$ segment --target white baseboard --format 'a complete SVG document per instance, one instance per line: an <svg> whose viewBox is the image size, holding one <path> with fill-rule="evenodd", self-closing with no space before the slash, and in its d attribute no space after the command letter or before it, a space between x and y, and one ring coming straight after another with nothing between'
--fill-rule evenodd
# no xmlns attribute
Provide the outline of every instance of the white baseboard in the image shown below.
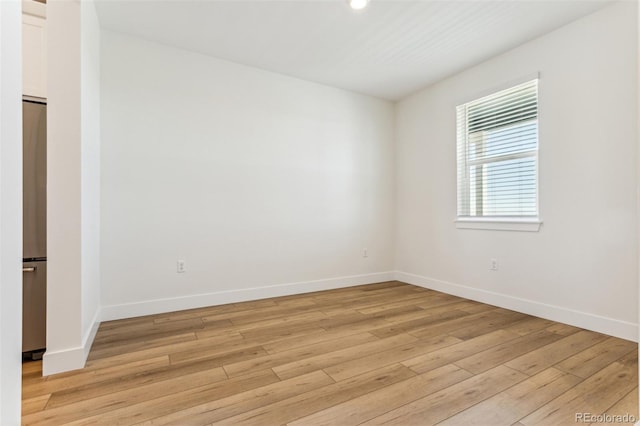
<svg viewBox="0 0 640 426"><path fill-rule="evenodd" d="M638 341L638 324L578 311L556 305L552 305L493 292L399 271L396 271L395 276L396 280L449 294L481 302L551 320L598 332L612 336L636 342Z"/></svg>
<svg viewBox="0 0 640 426"><path fill-rule="evenodd" d="M63 372L79 369L85 365L86 358L85 357L85 347L77 347L53 352L49 350L46 351L43 357L43 376L46 376Z"/></svg>
<svg viewBox="0 0 640 426"><path fill-rule="evenodd" d="M91 327L87 331L83 339L84 360L83 367L88 356L100 325L100 320L102 315L100 307L96 311L92 320Z"/></svg>
<svg viewBox="0 0 640 426"><path fill-rule="evenodd" d="M249 288L234 290L230 290L173 298L159 299L133 303L105 306L102 307L101 321L107 321L182 310L262 299L319 291L394 280L395 272L382 272L377 273L331 278L327 279Z"/></svg>
<svg viewBox="0 0 640 426"><path fill-rule="evenodd" d="M79 369L84 367L86 361L100 324L101 311L99 307L95 313L90 326L83 338L81 346L53 352L48 350L45 353L43 357L43 376L46 376L63 372Z"/></svg>

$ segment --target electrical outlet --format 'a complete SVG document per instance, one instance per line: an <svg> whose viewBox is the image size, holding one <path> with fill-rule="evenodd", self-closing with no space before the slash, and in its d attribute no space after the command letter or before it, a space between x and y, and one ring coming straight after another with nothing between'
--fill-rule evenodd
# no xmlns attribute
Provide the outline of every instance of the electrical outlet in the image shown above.
<svg viewBox="0 0 640 426"><path fill-rule="evenodd" d="M490 260L490 271L497 271L498 269L498 263L497 259L493 258L491 259Z"/></svg>
<svg viewBox="0 0 640 426"><path fill-rule="evenodd" d="M184 273L186 270L186 265L184 260L178 260L177 263L177 273Z"/></svg>
<svg viewBox="0 0 640 426"><path fill-rule="evenodd" d="M368 256L368 250L369 249L365 248L363 250L363 258L367 258Z"/></svg>

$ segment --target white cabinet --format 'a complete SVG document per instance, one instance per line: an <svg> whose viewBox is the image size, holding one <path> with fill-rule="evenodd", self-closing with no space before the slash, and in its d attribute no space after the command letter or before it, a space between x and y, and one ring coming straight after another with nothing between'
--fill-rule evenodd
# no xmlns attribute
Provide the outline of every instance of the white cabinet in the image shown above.
<svg viewBox="0 0 640 426"><path fill-rule="evenodd" d="M47 49L45 5L34 1L23 1L22 28L23 76L23 95L41 98L47 98L47 74L46 70L47 62Z"/></svg>

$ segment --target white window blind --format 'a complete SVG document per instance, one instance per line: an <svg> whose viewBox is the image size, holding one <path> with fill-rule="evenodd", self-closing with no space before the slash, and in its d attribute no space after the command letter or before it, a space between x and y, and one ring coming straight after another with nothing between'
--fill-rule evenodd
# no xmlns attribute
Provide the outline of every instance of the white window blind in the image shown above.
<svg viewBox="0 0 640 426"><path fill-rule="evenodd" d="M536 79L458 106L457 108L458 218L536 218L538 214L537 164L538 160L538 80Z"/></svg>

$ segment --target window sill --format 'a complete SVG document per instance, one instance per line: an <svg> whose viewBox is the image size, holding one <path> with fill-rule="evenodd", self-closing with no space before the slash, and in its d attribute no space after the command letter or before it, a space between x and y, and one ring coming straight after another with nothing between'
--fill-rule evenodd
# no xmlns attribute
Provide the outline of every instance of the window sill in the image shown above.
<svg viewBox="0 0 640 426"><path fill-rule="evenodd" d="M531 219L492 218L459 218L455 222L458 229L494 230L505 231L538 232L543 222L537 218Z"/></svg>

